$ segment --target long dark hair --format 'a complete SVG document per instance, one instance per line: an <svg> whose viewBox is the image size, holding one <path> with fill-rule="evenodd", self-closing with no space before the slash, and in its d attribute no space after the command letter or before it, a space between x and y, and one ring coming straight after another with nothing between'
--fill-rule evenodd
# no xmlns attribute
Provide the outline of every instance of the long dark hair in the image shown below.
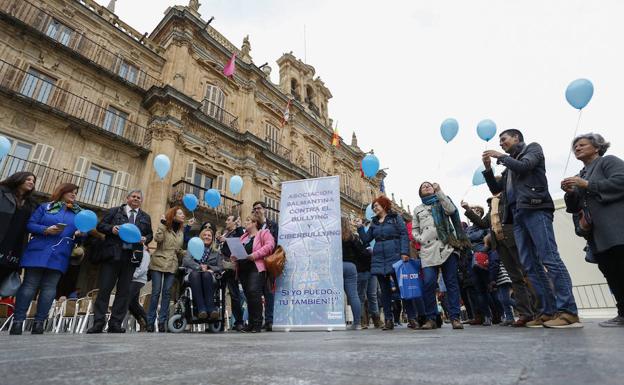
<svg viewBox="0 0 624 385"><path fill-rule="evenodd" d="M17 195L18 187L25 183L26 179L32 176L36 182L36 177L33 173L25 171L17 172L11 175L4 180L0 182L0 186L4 186L11 190L15 194ZM25 203L32 204L32 195L36 188L34 188L21 196Z"/></svg>

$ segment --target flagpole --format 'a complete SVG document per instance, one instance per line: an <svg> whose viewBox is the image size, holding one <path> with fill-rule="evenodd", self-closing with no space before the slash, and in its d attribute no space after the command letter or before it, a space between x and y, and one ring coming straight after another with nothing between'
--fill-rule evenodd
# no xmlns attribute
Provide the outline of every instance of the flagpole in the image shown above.
<svg viewBox="0 0 624 385"><path fill-rule="evenodd" d="M307 63L307 49L306 32L306 26L304 23L304 32L303 30L304 38L304 63Z"/></svg>

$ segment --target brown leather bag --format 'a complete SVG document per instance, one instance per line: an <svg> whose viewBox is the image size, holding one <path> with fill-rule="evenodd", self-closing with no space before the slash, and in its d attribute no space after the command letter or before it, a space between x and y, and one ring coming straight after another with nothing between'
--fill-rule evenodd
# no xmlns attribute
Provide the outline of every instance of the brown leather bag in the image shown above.
<svg viewBox="0 0 624 385"><path fill-rule="evenodd" d="M273 254L264 259L265 265L268 272L271 277L276 278L283 273L284 268L286 263L286 255L284 250L281 246L277 246Z"/></svg>

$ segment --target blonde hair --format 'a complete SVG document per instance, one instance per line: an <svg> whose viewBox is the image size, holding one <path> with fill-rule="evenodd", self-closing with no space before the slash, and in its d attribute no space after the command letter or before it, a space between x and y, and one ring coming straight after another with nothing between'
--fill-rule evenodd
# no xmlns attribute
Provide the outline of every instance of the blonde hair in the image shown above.
<svg viewBox="0 0 624 385"><path fill-rule="evenodd" d="M214 233L211 228L204 228L199 234L199 238L203 240L203 235L208 232L212 235L212 242L209 247L211 251L216 251L219 249L218 248Z"/></svg>

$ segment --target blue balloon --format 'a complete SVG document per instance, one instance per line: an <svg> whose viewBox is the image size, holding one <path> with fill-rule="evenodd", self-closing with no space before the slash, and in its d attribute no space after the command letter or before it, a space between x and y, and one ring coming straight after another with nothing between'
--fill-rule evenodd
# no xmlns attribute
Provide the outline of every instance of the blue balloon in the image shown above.
<svg viewBox="0 0 624 385"><path fill-rule="evenodd" d="M182 200L184 205L188 210L193 211L197 208L198 204L198 200L196 196L193 194L187 193L189 194L185 194Z"/></svg>
<svg viewBox="0 0 624 385"><path fill-rule="evenodd" d="M90 210L82 210L76 215L74 219L74 223L77 229L81 232L86 233L96 228L97 223L98 219L96 214Z"/></svg>
<svg viewBox="0 0 624 385"><path fill-rule="evenodd" d="M221 204L221 196L219 192L214 189L210 189L205 192L204 199L207 204L212 208L215 208Z"/></svg>
<svg viewBox="0 0 624 385"><path fill-rule="evenodd" d="M198 237L194 237L189 240L187 247L188 252L189 252L194 259L199 261L203 257L204 251L205 245L204 247L204 242Z"/></svg>
<svg viewBox="0 0 624 385"><path fill-rule="evenodd" d="M570 83L567 88L565 93L566 99L570 105L579 110L583 108L588 104L592 97L594 92L594 88L592 82L587 79L577 79Z"/></svg>
<svg viewBox="0 0 624 385"><path fill-rule="evenodd" d="M129 223L125 223L119 227L119 237L125 242L130 244L135 243L139 243L141 240L141 235L140 231L136 225Z"/></svg>
<svg viewBox="0 0 624 385"><path fill-rule="evenodd" d="M153 165L155 170L157 174L160 178L162 180L166 176L170 169L171 164L170 160L167 156L163 154L159 154L154 158Z"/></svg>
<svg viewBox="0 0 624 385"><path fill-rule="evenodd" d="M379 170L380 164L378 158L373 154L367 154L362 161L362 170L365 176L371 178L375 176Z"/></svg>
<svg viewBox="0 0 624 385"><path fill-rule="evenodd" d="M487 119L480 121L477 127L477 132L479 137L486 142L490 140L495 136L497 128L495 123L491 119Z"/></svg>
<svg viewBox="0 0 624 385"><path fill-rule="evenodd" d="M370 204L366 207L365 214L366 219L370 221L375 214L374 213L372 209L372 204Z"/></svg>
<svg viewBox="0 0 624 385"><path fill-rule="evenodd" d="M233 195L237 195L242 189L243 185L243 181L241 177L237 175L235 175L231 177L229 184L229 188L231 192Z"/></svg>
<svg viewBox="0 0 624 385"><path fill-rule="evenodd" d="M0 136L0 160L4 158L9 152L11 147L11 143L6 137L2 136Z"/></svg>
<svg viewBox="0 0 624 385"><path fill-rule="evenodd" d="M440 130L442 136L444 140L448 143L457 135L459 128L457 120L452 118L450 118L443 121L441 125Z"/></svg>
<svg viewBox="0 0 624 385"><path fill-rule="evenodd" d="M476 186L487 183L486 182L482 172L485 171L485 167L482 165L476 169L473 175L472 182L473 186Z"/></svg>

